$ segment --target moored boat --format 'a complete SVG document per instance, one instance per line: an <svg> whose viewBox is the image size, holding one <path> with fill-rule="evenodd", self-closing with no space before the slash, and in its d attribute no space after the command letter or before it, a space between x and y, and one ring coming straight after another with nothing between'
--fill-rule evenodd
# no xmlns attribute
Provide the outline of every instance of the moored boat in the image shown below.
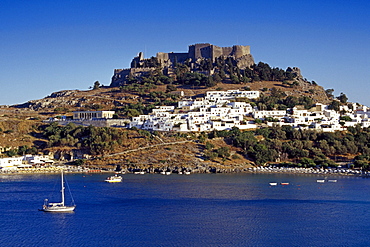
<svg viewBox="0 0 370 247"><path fill-rule="evenodd" d="M76 206L73 199L72 194L71 196L72 200L72 204L70 206L66 206L65 203L65 196L64 192L65 188L64 186L64 182L63 169L61 172L61 202L53 203L48 202L48 199L45 199L44 204L41 210L39 211L50 212L73 212Z"/></svg>
<svg viewBox="0 0 370 247"><path fill-rule="evenodd" d="M123 179L121 176L115 175L114 176L110 176L105 179L104 181L110 183L122 182L122 178Z"/></svg>
<svg viewBox="0 0 370 247"><path fill-rule="evenodd" d="M138 175L142 175L145 174L145 171L134 171L134 174Z"/></svg>
<svg viewBox="0 0 370 247"><path fill-rule="evenodd" d="M272 186L277 186L278 183L276 182L270 182L269 185Z"/></svg>
<svg viewBox="0 0 370 247"><path fill-rule="evenodd" d="M289 185L289 182L281 182L281 185Z"/></svg>

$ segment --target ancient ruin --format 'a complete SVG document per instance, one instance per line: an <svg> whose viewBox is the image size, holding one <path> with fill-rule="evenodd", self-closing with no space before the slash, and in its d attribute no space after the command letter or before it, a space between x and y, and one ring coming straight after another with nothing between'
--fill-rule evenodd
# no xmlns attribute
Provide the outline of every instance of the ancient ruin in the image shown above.
<svg viewBox="0 0 370 247"><path fill-rule="evenodd" d="M206 43L202 43L198 44L189 45L188 52L182 53L173 53L175 52L168 53L158 52L155 57L145 59L144 55L141 51L137 57L133 58L130 69L115 69L111 84L112 87L119 86L126 84L128 78L131 76L137 77L148 73L157 69L160 69L165 76L172 76L174 66L178 64L187 64L192 70L197 68L197 65L203 61L207 61L214 63L216 59L221 57L226 58L230 57L234 59L238 68L240 69L244 69L254 64L254 60L250 52L250 46L235 45L231 47L221 47ZM210 75L214 74L212 70L204 72Z"/></svg>

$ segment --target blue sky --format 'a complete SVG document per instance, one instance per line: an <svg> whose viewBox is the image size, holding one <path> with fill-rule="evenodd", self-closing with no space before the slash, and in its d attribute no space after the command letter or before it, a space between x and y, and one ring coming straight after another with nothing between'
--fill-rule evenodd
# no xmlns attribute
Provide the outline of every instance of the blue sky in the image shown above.
<svg viewBox="0 0 370 247"><path fill-rule="evenodd" d="M219 46L250 45L255 62L263 61L275 68L299 67L304 77L311 81L315 81L326 89L332 88L336 97L342 92L348 96L350 101L361 103L370 106L369 88L370 80L370 1L294 1L290 0L270 1L232 1L150 1L92 0L88 1L68 0L1 0L0 5L0 104L16 104L42 98L56 91L71 89L87 90L97 80L104 85L109 85L114 68L128 68L131 60L138 52L143 51L146 57L154 56L158 52L186 52L189 44L206 42Z"/></svg>

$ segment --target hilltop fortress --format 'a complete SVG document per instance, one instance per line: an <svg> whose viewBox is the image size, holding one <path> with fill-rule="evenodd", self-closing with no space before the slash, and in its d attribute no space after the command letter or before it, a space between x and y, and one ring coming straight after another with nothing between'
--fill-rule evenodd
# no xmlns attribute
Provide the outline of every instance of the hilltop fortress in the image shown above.
<svg viewBox="0 0 370 247"><path fill-rule="evenodd" d="M140 76L160 68L164 75L171 76L173 72L174 65L179 64L187 64L192 70L196 69L197 65L203 61L210 61L212 64L217 58L221 57L226 58L231 57L236 61L238 69L244 69L254 64L254 60L250 52L250 46L235 45L231 47L221 47L206 43L196 44L190 45L187 53L176 53L172 52L168 53L158 52L155 57L144 59L144 55L141 51L131 62L131 68L127 69L115 69L111 84L110 86L120 86L126 84L127 80L129 76ZM211 75L213 71L207 71L207 73Z"/></svg>

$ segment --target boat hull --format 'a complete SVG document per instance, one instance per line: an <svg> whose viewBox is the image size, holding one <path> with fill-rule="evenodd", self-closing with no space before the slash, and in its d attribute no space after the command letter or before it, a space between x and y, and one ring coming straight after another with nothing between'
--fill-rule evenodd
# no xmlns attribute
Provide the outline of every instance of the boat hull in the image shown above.
<svg viewBox="0 0 370 247"><path fill-rule="evenodd" d="M70 212L74 211L74 210L76 206L62 206L58 207L45 207L39 211L50 212Z"/></svg>
<svg viewBox="0 0 370 247"><path fill-rule="evenodd" d="M111 176L106 178L104 181L109 183L113 183L122 182L123 178L120 176L114 175L116 176Z"/></svg>
<svg viewBox="0 0 370 247"><path fill-rule="evenodd" d="M105 182L112 183L118 183L123 181L121 180L117 180L119 179L115 180L105 180Z"/></svg>

